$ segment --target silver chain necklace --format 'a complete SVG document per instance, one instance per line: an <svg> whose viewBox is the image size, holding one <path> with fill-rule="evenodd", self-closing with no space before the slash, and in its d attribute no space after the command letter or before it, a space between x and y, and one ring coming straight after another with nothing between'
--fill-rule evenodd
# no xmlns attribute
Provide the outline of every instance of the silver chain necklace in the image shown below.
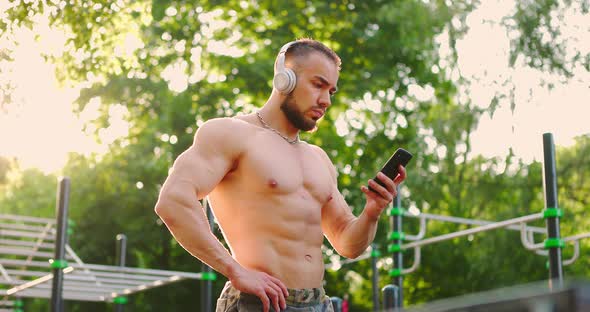
<svg viewBox="0 0 590 312"><path fill-rule="evenodd" d="M290 144L294 144L299 143L300 139L299 138L299 134L297 134L296 138L292 140L287 137L281 133L277 130L273 128L265 122L261 115L259 111L257 111L256 114L263 127L270 130L274 132L280 136L286 141Z"/></svg>

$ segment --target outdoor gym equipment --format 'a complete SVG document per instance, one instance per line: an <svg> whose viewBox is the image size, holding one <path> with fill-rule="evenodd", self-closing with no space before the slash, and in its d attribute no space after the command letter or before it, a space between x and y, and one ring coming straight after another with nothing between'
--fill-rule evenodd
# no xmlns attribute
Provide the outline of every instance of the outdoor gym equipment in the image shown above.
<svg viewBox="0 0 590 312"><path fill-rule="evenodd" d="M23 312L23 298L46 298L51 300L51 312L63 312L63 300L92 301L110 302L115 304L115 311L122 312L129 295L186 279L202 280L206 284L202 288L204 298L211 295L211 282L217 278L213 271L197 273L125 267L126 235L117 235L118 249L118 265L113 266L84 263L68 243L68 235L75 228L75 224L68 220L68 213L70 181L67 177L58 182L57 219L53 219L0 214L0 311ZM203 311L212 311L211 298Z"/></svg>

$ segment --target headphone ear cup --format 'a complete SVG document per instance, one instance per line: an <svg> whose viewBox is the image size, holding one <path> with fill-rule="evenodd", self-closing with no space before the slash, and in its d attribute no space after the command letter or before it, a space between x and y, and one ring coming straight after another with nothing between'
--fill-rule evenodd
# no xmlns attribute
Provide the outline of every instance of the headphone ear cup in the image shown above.
<svg viewBox="0 0 590 312"><path fill-rule="evenodd" d="M288 74L284 71L276 73L273 79L273 85L279 92L283 93L289 88L290 82L289 83L290 78Z"/></svg>
<svg viewBox="0 0 590 312"><path fill-rule="evenodd" d="M293 70L289 68L285 68L284 72L288 77L287 81L288 83L284 91L282 92L285 94L290 94L295 88L297 79L295 74Z"/></svg>

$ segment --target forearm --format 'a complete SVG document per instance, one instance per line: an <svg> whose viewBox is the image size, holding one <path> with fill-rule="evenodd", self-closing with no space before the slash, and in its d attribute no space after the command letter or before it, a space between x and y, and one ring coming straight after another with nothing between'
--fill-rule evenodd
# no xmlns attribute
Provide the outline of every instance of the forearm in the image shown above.
<svg viewBox="0 0 590 312"><path fill-rule="evenodd" d="M338 252L342 255L349 258L355 258L361 255L373 241L377 232L378 219L373 218L371 217L363 211L358 217L350 220L342 230L338 238L339 244Z"/></svg>
<svg viewBox="0 0 590 312"><path fill-rule="evenodd" d="M201 204L195 199L193 204L189 205L172 200L160 201L156 207L156 212L166 225L179 244L192 255L208 265L216 271L230 279L240 266L213 234L210 229Z"/></svg>

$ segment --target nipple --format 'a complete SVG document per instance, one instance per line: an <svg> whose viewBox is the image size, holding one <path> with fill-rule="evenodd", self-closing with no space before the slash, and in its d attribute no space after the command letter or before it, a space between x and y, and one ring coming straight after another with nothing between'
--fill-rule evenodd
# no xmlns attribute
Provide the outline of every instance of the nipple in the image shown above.
<svg viewBox="0 0 590 312"><path fill-rule="evenodd" d="M268 183L271 188L276 188L278 186L278 182L274 179L270 179Z"/></svg>

